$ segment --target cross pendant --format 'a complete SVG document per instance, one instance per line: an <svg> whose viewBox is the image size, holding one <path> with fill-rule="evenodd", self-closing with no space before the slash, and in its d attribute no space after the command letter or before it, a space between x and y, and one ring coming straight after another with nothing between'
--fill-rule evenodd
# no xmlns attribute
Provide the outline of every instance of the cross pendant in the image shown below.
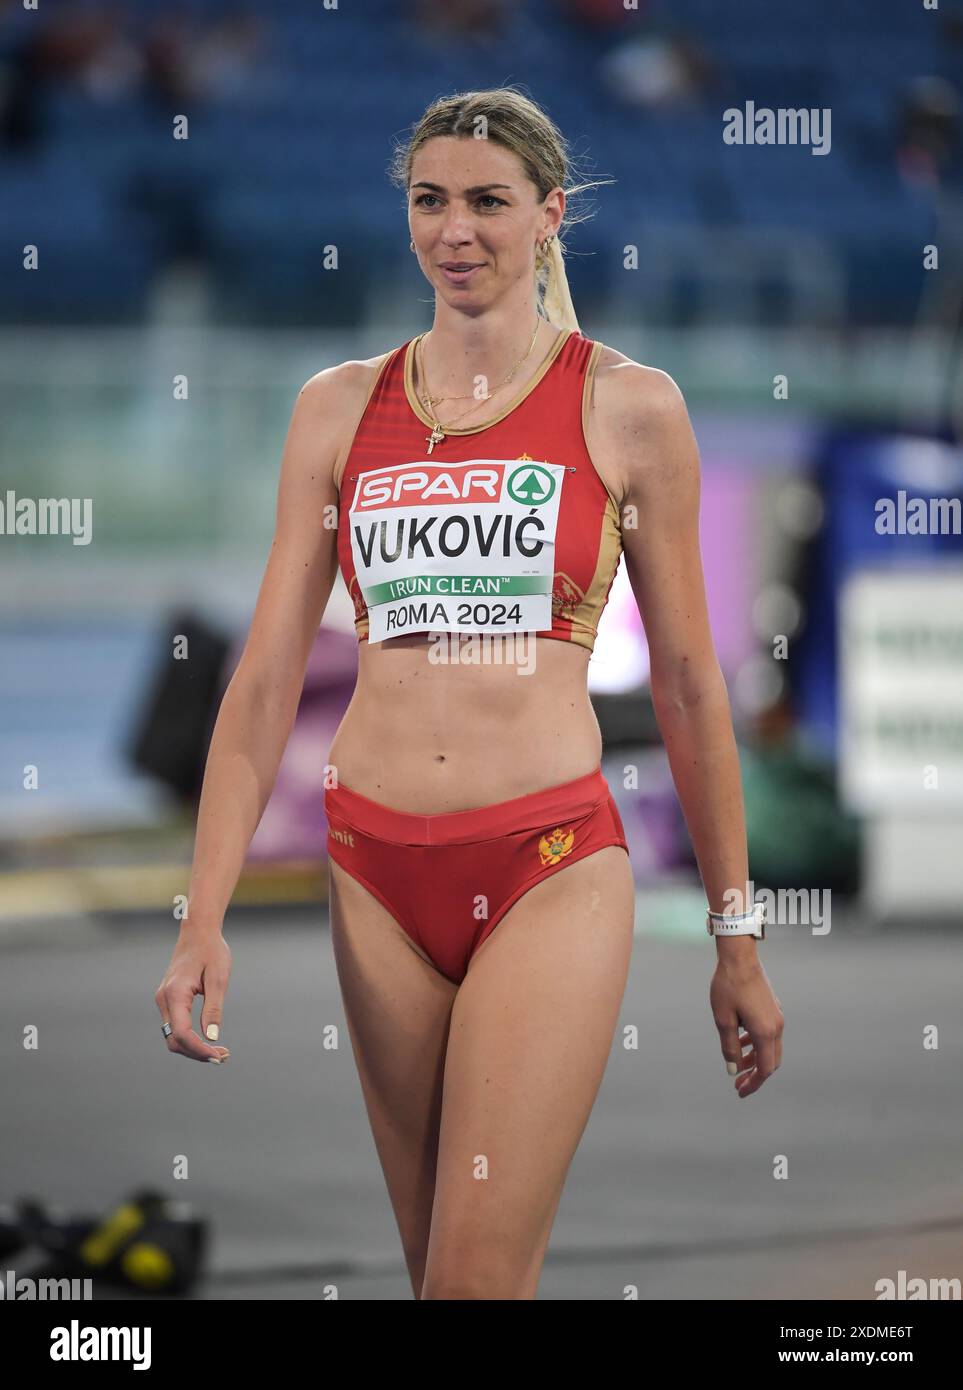
<svg viewBox="0 0 963 1390"><path fill-rule="evenodd" d="M438 425L434 425L430 436L426 437L426 441L428 445L427 453L430 455L435 445L443 440L445 436L443 431Z"/></svg>

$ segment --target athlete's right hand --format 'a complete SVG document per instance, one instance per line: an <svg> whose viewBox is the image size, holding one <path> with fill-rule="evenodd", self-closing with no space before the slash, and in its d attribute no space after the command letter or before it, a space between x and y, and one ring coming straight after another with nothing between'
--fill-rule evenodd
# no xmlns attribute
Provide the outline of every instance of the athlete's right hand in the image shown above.
<svg viewBox="0 0 963 1390"><path fill-rule="evenodd" d="M228 1048L213 1045L205 1040L208 1027L214 1023L220 1030L223 1014L223 1004L231 969L231 952L219 929L202 929L187 925L181 932L166 973L154 997L163 1023L171 1022L172 1032L166 1038L167 1050L204 1062L224 1062L230 1054ZM203 995L204 1003L201 1014L202 1038L192 1029L192 1001L197 994Z"/></svg>

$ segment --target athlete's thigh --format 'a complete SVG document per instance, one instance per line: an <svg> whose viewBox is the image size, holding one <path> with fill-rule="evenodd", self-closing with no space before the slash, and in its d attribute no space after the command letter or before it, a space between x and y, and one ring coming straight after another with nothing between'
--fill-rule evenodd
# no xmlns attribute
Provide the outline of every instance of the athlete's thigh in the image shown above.
<svg viewBox="0 0 963 1390"><path fill-rule="evenodd" d="M628 974L634 915L634 886L626 850L611 845L567 867L524 894L478 950L459 991L451 1018L425 1297L532 1298L565 1177L594 1103L608 1059Z"/></svg>
<svg viewBox="0 0 963 1390"><path fill-rule="evenodd" d="M418 953L397 922L365 888L329 859L329 896L332 942L349 1032L369 1119L416 1292L420 1294L420 1274L423 1269L433 1197L446 1042L455 987Z"/></svg>

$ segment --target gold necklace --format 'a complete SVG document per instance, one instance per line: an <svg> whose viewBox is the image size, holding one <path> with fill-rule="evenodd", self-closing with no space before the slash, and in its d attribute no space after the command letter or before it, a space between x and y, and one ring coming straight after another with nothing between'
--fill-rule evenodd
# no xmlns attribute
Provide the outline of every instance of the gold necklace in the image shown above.
<svg viewBox="0 0 963 1390"><path fill-rule="evenodd" d="M434 397L426 390L421 398L433 423L431 434L426 437L427 451L430 456L435 445L443 441L446 436L446 427L441 425L432 407L432 402L447 399L465 399L465 396L451 397ZM507 376L485 399L488 399L512 380L518 369L531 353L533 349L541 319L537 316L536 324L528 350L515 364ZM422 333L417 340L415 346L415 361L417 366L419 350L426 335ZM471 407L447 427L450 429L469 414L474 407ZM420 373L423 381L427 384L422 352Z"/></svg>

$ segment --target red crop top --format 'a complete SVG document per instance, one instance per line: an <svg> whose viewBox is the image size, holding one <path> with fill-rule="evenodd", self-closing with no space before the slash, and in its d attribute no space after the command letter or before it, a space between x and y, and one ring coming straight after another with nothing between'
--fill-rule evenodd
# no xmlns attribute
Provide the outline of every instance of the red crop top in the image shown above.
<svg viewBox="0 0 963 1390"><path fill-rule="evenodd" d="M587 389L603 346L574 330L560 332L536 375L495 420L481 427L455 428L428 452L432 422L413 390L413 339L386 355L377 373L340 479L338 562L353 605L358 640L378 641L410 632L499 633L533 631L537 636L575 642L591 650L623 548L618 506L593 464L583 436Z"/></svg>

